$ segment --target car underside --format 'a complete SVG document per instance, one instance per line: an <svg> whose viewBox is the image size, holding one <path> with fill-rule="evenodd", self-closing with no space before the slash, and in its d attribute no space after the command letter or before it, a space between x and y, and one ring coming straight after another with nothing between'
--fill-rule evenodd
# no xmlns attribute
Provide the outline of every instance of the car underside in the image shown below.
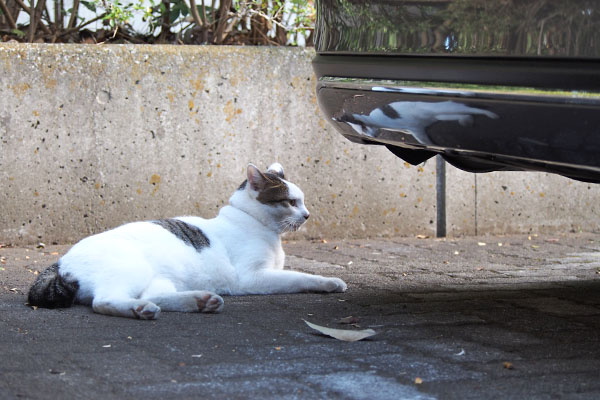
<svg viewBox="0 0 600 400"><path fill-rule="evenodd" d="M512 170L533 170L550 172L589 182L600 183L600 32L600 17L595 1L547 1L546 9L538 10L525 21L518 15L509 15L514 26L525 26L515 33L505 26L494 27L493 22L507 17L500 1L496 9L479 0L436 1L379 1L369 2L326 0L318 2L316 56L312 64L318 79L317 94L320 108L339 132L353 142L384 145L399 157L412 164L418 164L437 154L456 167L472 172ZM547 16L564 9L578 18L579 24L557 34L556 29L562 29L561 20ZM472 12L461 16L461 25L454 25L455 11ZM533 1L523 1L523 7L533 7ZM567 33L578 36L577 40L566 37ZM477 26L483 31L470 31Z"/></svg>

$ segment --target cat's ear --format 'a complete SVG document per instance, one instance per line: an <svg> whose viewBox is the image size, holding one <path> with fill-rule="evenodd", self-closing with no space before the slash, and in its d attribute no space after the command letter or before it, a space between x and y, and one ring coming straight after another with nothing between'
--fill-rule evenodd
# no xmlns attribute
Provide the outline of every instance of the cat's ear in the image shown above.
<svg viewBox="0 0 600 400"><path fill-rule="evenodd" d="M268 167L267 172L269 172L278 175L281 179L285 179L284 175L284 171L282 165L278 163L273 163Z"/></svg>
<svg viewBox="0 0 600 400"><path fill-rule="evenodd" d="M247 168L247 179L250 186L252 190L258 191L262 190L264 187L267 179L258 168L254 165L250 163Z"/></svg>

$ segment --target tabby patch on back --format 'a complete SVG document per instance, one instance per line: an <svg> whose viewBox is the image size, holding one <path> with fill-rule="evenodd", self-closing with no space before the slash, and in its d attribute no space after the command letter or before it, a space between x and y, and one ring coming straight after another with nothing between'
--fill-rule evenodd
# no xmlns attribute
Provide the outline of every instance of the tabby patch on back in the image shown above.
<svg viewBox="0 0 600 400"><path fill-rule="evenodd" d="M85 238L75 245L55 264L39 275L29 291L29 305L49 308L69 306L74 303L91 305L94 311L102 314L143 319L156 319L162 311L199 312L220 312L223 307L222 295L264 294L305 292L343 292L348 287L342 280L283 269L285 256L281 244L281 234L301 228L309 216L301 189L286 179L281 165L275 162L264 173L250 163L247 168L246 179L230 197L229 204L221 209L216 217L211 219L190 216L129 223L108 231Z"/></svg>
<svg viewBox="0 0 600 400"><path fill-rule="evenodd" d="M162 227L170 232L186 244L194 247L197 251L201 251L205 247L210 246L210 241L198 227L177 219L172 218L170 219L163 219L152 221L150 221Z"/></svg>

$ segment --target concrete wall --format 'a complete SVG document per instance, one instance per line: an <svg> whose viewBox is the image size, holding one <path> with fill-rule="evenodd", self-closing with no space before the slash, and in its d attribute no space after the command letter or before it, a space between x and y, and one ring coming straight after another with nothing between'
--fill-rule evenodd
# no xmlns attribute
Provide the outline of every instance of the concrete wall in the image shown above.
<svg viewBox="0 0 600 400"><path fill-rule="evenodd" d="M315 79L310 64L313 52L305 49L240 47L43 45L1 44L0 53L0 243L70 242L128 221L191 214L212 217L242 181L248 161L264 167L274 161L282 162L289 178L304 189L312 216L305 229L294 237L316 238L435 234L435 162L413 168L381 147L356 145L345 140L330 127L318 110L315 97ZM448 167L448 231L450 235L577 230L598 230L600 187L542 173L505 173L474 176Z"/></svg>

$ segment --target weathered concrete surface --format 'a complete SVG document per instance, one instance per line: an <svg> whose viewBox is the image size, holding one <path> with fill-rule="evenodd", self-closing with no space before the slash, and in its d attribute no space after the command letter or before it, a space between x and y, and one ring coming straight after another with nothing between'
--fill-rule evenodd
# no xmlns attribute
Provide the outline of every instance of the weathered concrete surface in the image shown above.
<svg viewBox="0 0 600 400"><path fill-rule="evenodd" d="M496 172L484 174L472 174L453 168L448 168L448 235L507 234L514 233L599 231L600 225L600 185L580 182L556 175L536 172Z"/></svg>
<svg viewBox="0 0 600 400"><path fill-rule="evenodd" d="M212 217L243 179L244 168L249 161L264 166L275 160L282 162L289 177L304 189L313 217L297 238L350 237L432 234L435 228L435 178L433 161L421 167L410 167L385 149L351 144L334 131L320 113L315 100L315 80L310 64L314 52L305 49L238 47L34 45L0 44L0 243L72 242L84 236L134 220L189 214ZM545 174L494 174L479 178L450 169L448 185L450 234L578 230L591 231L598 228L600 185L593 186Z"/></svg>
<svg viewBox="0 0 600 400"><path fill-rule="evenodd" d="M571 234L552 236L489 236L448 240L395 239L291 242L284 245L288 255L285 266L308 272L343 277L350 285L344 294L307 294L264 296L226 297L222 315L162 313L156 322L100 316L82 305L62 310L32 309L25 306L26 292L36 273L55 260L68 247L28 248L0 248L0 392L3 399L285 399L600 399L600 234ZM336 328L357 329L339 322L340 318L355 316L361 328L373 328L378 334L365 342L345 343L320 335L304 324L303 319Z"/></svg>

